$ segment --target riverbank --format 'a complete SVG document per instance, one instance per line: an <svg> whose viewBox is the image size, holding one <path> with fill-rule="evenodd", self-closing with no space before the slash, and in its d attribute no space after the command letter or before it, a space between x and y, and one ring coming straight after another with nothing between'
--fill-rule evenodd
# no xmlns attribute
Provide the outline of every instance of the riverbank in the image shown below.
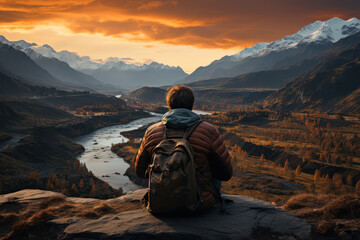
<svg viewBox="0 0 360 240"><path fill-rule="evenodd" d="M135 142L132 138L129 142L125 143L120 143L116 144L111 147L111 151L115 153L119 156L123 158L125 162L129 164L129 167L126 169L125 174L132 182L140 186L144 187L148 187L148 179L139 178L136 174L135 171L135 158L138 150L140 146L140 142Z"/></svg>
<svg viewBox="0 0 360 240"><path fill-rule="evenodd" d="M117 143L124 143L130 140L121 133L132 130L137 131L145 126L147 126L152 123L160 120L161 115L152 113L152 116L135 120L129 123L102 128L89 134L84 135L73 139L75 142L84 146L86 150L78 158L80 162L85 164L96 176L110 184L113 188L117 188L121 187L127 193L138 189L139 187L131 181L129 179L125 174L129 166L125 158L125 160L111 151L112 146Z"/></svg>
<svg viewBox="0 0 360 240"><path fill-rule="evenodd" d="M0 162L2 167L0 170L0 193L7 193L16 191L27 188L35 188L58 191L70 196L109 198L123 194L122 189L115 189L110 186L104 181L98 178L82 164L80 164L75 158L86 150L80 145L73 142L72 138L78 136L82 135L103 127L118 124L122 124L151 115L149 113L141 111L125 111L113 116L100 116L73 122L71 121L53 126L30 128L25 132L29 135L22 139L14 146L8 146L0 152Z"/></svg>

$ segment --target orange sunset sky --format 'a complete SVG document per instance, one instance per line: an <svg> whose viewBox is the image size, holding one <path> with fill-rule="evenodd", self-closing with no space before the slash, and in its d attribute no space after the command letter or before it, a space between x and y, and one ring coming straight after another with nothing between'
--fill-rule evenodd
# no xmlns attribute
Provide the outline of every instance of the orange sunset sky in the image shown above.
<svg viewBox="0 0 360 240"><path fill-rule="evenodd" d="M296 32L306 25L318 20L326 20L335 16L346 20L352 17L360 18L360 0L253 0L249 1L233 0L164 0L160 1L122 0L64 0L60 1L38 0L18 0L14 1L0 0L0 34L12 41L22 39L29 42L34 42L41 45L47 43L58 51L67 50L96 59L114 57L122 58L128 62L141 63L147 63L155 61L174 66L180 66L188 73L225 55L234 54L245 47L249 47L259 42L273 41Z"/></svg>

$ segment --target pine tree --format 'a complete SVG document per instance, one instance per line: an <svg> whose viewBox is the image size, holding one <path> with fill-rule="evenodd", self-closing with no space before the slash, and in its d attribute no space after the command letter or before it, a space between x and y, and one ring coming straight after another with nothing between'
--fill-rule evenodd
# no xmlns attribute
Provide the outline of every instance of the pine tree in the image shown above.
<svg viewBox="0 0 360 240"><path fill-rule="evenodd" d="M37 172L30 172L29 177L28 177L30 181L32 181L36 183L37 184L39 184L40 180L40 174Z"/></svg>

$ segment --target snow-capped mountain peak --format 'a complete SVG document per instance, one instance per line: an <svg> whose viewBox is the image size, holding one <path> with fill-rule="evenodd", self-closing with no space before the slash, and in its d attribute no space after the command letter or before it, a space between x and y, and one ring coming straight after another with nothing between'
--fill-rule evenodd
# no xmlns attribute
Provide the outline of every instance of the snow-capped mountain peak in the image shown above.
<svg viewBox="0 0 360 240"><path fill-rule="evenodd" d="M252 47L243 49L242 51L232 56L236 59L242 59L252 55L256 54L265 48L269 43L260 42Z"/></svg>
<svg viewBox="0 0 360 240"><path fill-rule="evenodd" d="M264 55L270 52L275 51L283 50L289 48L295 47L299 44L309 43L314 42L329 41L335 43L341 39L356 33L360 31L360 20L356 18L352 18L347 20L343 20L337 17L335 17L325 21L317 21L306 26L301 29L296 33L292 35L288 35L281 39L270 43L259 43L250 48L246 48L240 52L232 56L232 60L240 60L250 56Z"/></svg>

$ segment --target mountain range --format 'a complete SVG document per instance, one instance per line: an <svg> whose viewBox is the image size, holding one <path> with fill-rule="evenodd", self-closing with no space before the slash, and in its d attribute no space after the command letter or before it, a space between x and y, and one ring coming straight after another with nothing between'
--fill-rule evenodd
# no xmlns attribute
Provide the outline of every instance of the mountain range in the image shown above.
<svg viewBox="0 0 360 240"><path fill-rule="evenodd" d="M137 99L145 98L152 102L151 98L159 95L156 99L163 99L164 86L168 86L176 83L185 83L193 88L198 99L205 104L245 104L262 103L265 107L286 110L317 109L323 111L331 111L333 105L335 112L350 112L358 109L360 92L359 85L358 58L360 54L358 50L360 43L360 20L353 18L346 21L338 18L333 18L327 21L317 21L303 28L296 33L270 43L259 43L232 56L226 56L205 67L200 67L187 77L180 67L172 67L155 62L139 66L134 64L128 64L118 58L111 58L106 61L95 61L68 51L57 52L49 45L40 46L22 40L11 42L0 35L0 82L8 89L16 87L24 94L32 94L35 90L28 89L30 85L50 86L62 89L91 90L102 92L142 89L129 95ZM141 88L145 86L154 87L162 86L162 91L154 88Z"/></svg>
<svg viewBox="0 0 360 240"><path fill-rule="evenodd" d="M336 17L326 21L317 21L304 27L295 34L286 36L279 40L268 43L259 43L250 48L246 48L237 54L229 56L225 56L218 60L214 61L208 66L198 68L192 73L179 83L187 83L199 80L211 79L215 78L234 77L246 73L270 70L285 68L297 64L305 59L316 55L330 48L332 44L344 38L352 35L360 31L360 19L352 18L346 21Z"/></svg>
<svg viewBox="0 0 360 240"><path fill-rule="evenodd" d="M235 77L216 78L207 80L201 80L186 84L193 88L197 99L206 104L210 105L223 104L246 105L255 103L260 106L281 111L310 110L353 115L359 113L360 107L360 32L354 34L341 39L322 51L295 64L290 66L272 70L267 70L242 74ZM150 95L155 99L160 99L161 96L155 96L157 92L153 89L142 88L141 91L137 91L130 95L131 97L136 96L136 100L146 98L147 102L151 102ZM156 91L164 95L160 91Z"/></svg>
<svg viewBox="0 0 360 240"><path fill-rule="evenodd" d="M180 67L173 67L155 62L148 64L139 65L133 64L128 64L118 58L110 58L106 61L100 60L93 60L86 56L80 56L76 53L65 51L56 52L51 46L47 44L40 46L35 43L29 43L23 40L17 41L8 41L5 37L0 35L0 42L4 43L24 52L38 64L52 75L65 83L75 85L86 83L88 87L98 91L106 91L114 88L119 90L134 89L144 86L152 86L171 85L175 82L188 76Z"/></svg>

